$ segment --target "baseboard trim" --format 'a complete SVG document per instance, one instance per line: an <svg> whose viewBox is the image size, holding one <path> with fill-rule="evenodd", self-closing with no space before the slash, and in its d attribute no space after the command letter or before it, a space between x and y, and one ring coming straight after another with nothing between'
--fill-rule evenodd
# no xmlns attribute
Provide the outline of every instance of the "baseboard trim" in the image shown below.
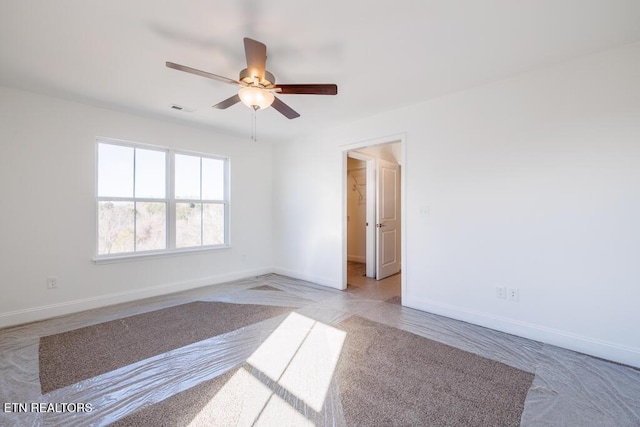
<svg viewBox="0 0 640 427"><path fill-rule="evenodd" d="M405 295L403 299L404 306L462 321L549 344L635 367L640 368L640 349L625 346L534 324L464 309L459 307ZM169 283L133 290L19 310L0 314L0 328L8 327L121 303L183 291L271 273L279 274L340 290L341 284L332 279L303 273L283 268L261 268L187 281Z"/></svg>
<svg viewBox="0 0 640 427"><path fill-rule="evenodd" d="M485 313L467 310L462 308L425 299L418 298L407 295L403 297L403 305L408 307L485 327L507 333L593 356L635 367L640 368L640 349L634 348L575 334L561 330L545 327L538 325L492 315Z"/></svg>
<svg viewBox="0 0 640 427"><path fill-rule="evenodd" d="M80 299L42 306L13 311L0 314L0 328L8 327L55 317L122 303L129 302L151 297L159 296L206 286L214 285L236 280L244 279L270 273L274 270L270 268L261 268L259 269L245 270L233 273L202 278L194 280L168 283L139 289Z"/></svg>
<svg viewBox="0 0 640 427"><path fill-rule="evenodd" d="M347 261L363 263L366 263L366 257L362 256L354 255L347 255Z"/></svg>

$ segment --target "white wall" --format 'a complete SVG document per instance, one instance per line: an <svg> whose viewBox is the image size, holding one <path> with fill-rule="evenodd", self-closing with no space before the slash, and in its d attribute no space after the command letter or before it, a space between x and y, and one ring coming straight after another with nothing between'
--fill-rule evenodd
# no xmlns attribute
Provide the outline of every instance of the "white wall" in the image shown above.
<svg viewBox="0 0 640 427"><path fill-rule="evenodd" d="M271 271L272 174L271 145L226 136L212 132L6 88L0 87L0 198L2 205L0 212L0 326L18 323L103 305L194 287ZM231 160L231 248L194 254L97 265L92 262L95 249L95 217L94 170L96 136L100 136L229 156ZM58 289L46 290L46 276L58 276Z"/></svg>
<svg viewBox="0 0 640 427"><path fill-rule="evenodd" d="M635 44L395 111L313 137L274 147L274 241L276 245L276 267L281 271L338 288L342 276L343 196L341 146L405 133L406 175L406 288L403 304L640 367L640 309L640 99L640 44ZM495 286L519 288L519 303L495 298ZM301 175L315 177L299 186ZM420 215L426 206L430 215Z"/></svg>

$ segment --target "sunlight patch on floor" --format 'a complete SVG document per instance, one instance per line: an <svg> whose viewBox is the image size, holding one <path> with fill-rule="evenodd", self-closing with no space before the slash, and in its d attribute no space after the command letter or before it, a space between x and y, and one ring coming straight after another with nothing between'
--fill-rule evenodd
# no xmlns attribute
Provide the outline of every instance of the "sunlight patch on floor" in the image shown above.
<svg viewBox="0 0 640 427"><path fill-rule="evenodd" d="M317 413L321 413L344 342L347 333L297 313L291 313L269 336L253 354L247 359L247 363L274 382L275 386L262 381L246 369L242 367L208 403L192 421L189 426L218 424L229 425L313 425L299 410L301 401ZM279 385L294 397L295 402L288 402L277 395L275 390Z"/></svg>
<svg viewBox="0 0 640 427"><path fill-rule="evenodd" d="M265 385L245 369L241 368L207 404L189 424L190 427L209 425L227 425L248 426L253 425L273 393L271 389Z"/></svg>
<svg viewBox="0 0 640 427"><path fill-rule="evenodd" d="M278 383L295 395L301 398L317 412L321 411L328 390L341 352L346 333L317 321L312 328Z"/></svg>
<svg viewBox="0 0 640 427"><path fill-rule="evenodd" d="M308 426L312 427L316 424L306 419L305 416L292 407L288 402L273 393L271 398L257 420L254 426L266 426L283 427L287 426L304 427Z"/></svg>
<svg viewBox="0 0 640 427"><path fill-rule="evenodd" d="M296 313L291 313L271 334L247 360L248 363L261 371L274 381L278 381L313 327L316 322L314 320Z"/></svg>

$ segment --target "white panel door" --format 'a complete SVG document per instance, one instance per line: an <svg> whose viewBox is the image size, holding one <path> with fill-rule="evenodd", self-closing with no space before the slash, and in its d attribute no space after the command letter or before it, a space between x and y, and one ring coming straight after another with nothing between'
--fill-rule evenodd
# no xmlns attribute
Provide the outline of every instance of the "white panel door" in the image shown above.
<svg viewBox="0 0 640 427"><path fill-rule="evenodd" d="M376 279L379 280L399 272L401 267L400 256L400 168L398 164L379 159L377 174L376 233Z"/></svg>

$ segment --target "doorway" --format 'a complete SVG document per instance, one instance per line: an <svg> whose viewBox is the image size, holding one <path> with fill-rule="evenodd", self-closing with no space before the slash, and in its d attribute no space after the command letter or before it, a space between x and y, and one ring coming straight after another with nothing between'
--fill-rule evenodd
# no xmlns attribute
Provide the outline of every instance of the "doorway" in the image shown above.
<svg viewBox="0 0 640 427"><path fill-rule="evenodd" d="M402 218L403 193L402 174L404 136L397 138L353 145L344 150L344 211L345 225L343 235L344 249L343 266L344 288L364 283L372 284L388 276L400 276L403 262L401 249L404 232ZM401 277L395 277L392 281L399 283Z"/></svg>

